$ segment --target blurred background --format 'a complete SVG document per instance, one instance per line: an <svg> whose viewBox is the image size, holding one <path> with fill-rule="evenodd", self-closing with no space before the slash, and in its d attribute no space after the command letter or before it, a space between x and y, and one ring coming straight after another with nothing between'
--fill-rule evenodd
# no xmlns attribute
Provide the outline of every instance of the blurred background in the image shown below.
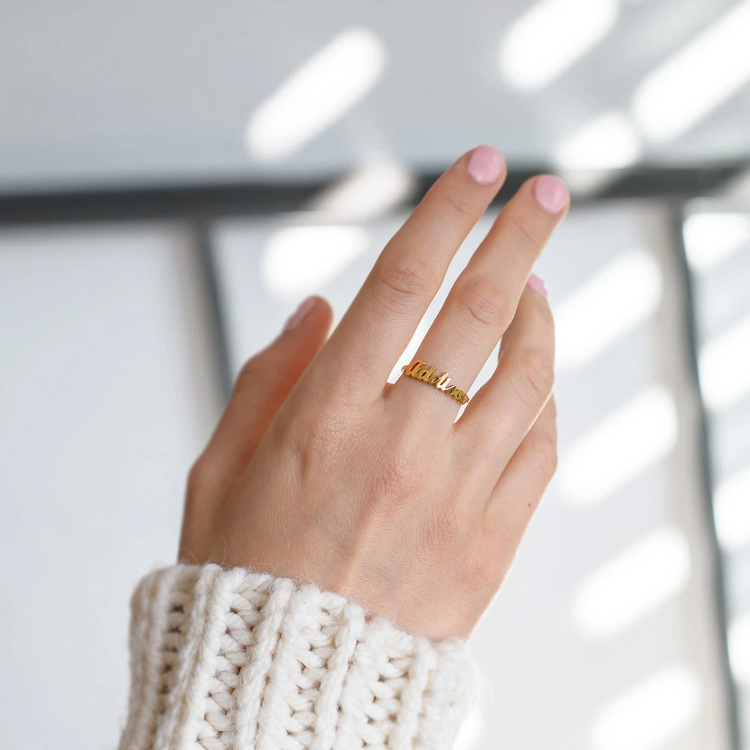
<svg viewBox="0 0 750 750"><path fill-rule="evenodd" d="M750 0L523 0L444 2L194 2L5 0L0 6L0 636L0 716L4 748L102 750L116 745L126 712L128 596L138 577L175 558L186 472L208 437L241 362L273 338L294 306L311 292L326 295L340 318L382 247L435 177L461 153L482 142L502 150L511 168L507 185L457 256L442 290L391 378L415 349L447 291L503 203L528 176L547 170L563 175L572 190L572 209L539 263L557 318L561 465L507 582L474 635L485 681L481 708L464 727L460 748L545 750L748 750L750 746L750 15Z"/></svg>

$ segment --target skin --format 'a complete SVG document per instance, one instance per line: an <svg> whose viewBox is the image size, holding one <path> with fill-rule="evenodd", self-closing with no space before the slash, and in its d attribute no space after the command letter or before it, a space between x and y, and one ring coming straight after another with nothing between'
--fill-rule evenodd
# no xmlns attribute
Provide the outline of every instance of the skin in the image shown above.
<svg viewBox="0 0 750 750"><path fill-rule="evenodd" d="M413 213L385 247L346 314L329 337L333 311L320 296L297 327L285 331L245 365L213 436L189 474L179 558L185 562L217 562L314 582L362 604L370 615L383 615L403 630L436 639L468 636L495 595L511 565L523 535L556 468L556 417L553 396L554 321L545 297L525 285L533 265L570 204L553 215L534 198L535 175L507 203L453 288L414 357L448 371L454 383L466 391L502 337L497 370L457 417L460 405L446 394L402 374L394 385L385 382L440 286L452 257L504 182L506 169L491 185L475 181L467 169L471 151L457 160L434 184Z"/></svg>

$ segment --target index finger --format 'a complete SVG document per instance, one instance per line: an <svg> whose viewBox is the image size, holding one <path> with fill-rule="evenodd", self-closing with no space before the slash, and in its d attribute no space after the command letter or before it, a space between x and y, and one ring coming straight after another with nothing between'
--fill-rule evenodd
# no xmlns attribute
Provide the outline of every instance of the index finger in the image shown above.
<svg viewBox="0 0 750 750"><path fill-rule="evenodd" d="M381 395L384 384L394 365L409 343L420 321L441 285L453 256L499 190L507 173L505 160L497 150L489 146L480 146L463 155L435 182L408 219L384 248L353 302L313 364L313 378L318 370L330 388L333 382L346 380L347 392L363 397Z"/></svg>

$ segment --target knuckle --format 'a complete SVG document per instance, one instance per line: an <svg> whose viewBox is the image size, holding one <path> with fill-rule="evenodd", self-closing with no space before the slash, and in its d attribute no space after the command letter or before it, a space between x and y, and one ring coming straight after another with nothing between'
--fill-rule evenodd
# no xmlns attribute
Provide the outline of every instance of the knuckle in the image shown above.
<svg viewBox="0 0 750 750"><path fill-rule="evenodd" d="M455 218L461 221L471 220L472 215L472 207L464 195L456 191L446 191L442 196L443 208Z"/></svg>
<svg viewBox="0 0 750 750"><path fill-rule="evenodd" d="M406 253L382 265L378 279L379 283L374 286L381 293L380 300L387 308L398 312L413 305L418 300L433 294L439 286L439 280L432 264L425 258L418 255Z"/></svg>
<svg viewBox="0 0 750 750"><path fill-rule="evenodd" d="M235 384L235 392L241 392L257 386L259 379L265 371L264 362L260 356L255 356L244 363L237 376Z"/></svg>
<svg viewBox="0 0 750 750"><path fill-rule="evenodd" d="M538 303L534 305L534 314L539 318L544 331L544 335L554 342L555 330L555 325L554 316L548 301L539 295L536 295L533 299Z"/></svg>
<svg viewBox="0 0 750 750"><path fill-rule="evenodd" d="M548 481L553 477L557 469L559 460L556 440L553 437L549 436L543 439L535 446L534 455L536 465L541 477Z"/></svg>
<svg viewBox="0 0 750 750"><path fill-rule="evenodd" d="M465 312L472 320L494 328L502 328L507 326L511 317L511 301L509 295L500 283L482 277L478 277L457 286L456 297L459 309Z"/></svg>
<svg viewBox="0 0 750 750"><path fill-rule="evenodd" d="M552 360L544 353L534 349L528 349L518 354L515 381L516 391L523 402L532 405L536 405L546 402L553 389L555 375Z"/></svg>
<svg viewBox="0 0 750 750"><path fill-rule="evenodd" d="M314 467L316 472L330 468L338 464L342 458L342 447L346 440L345 421L342 414L337 410L318 409L314 414L307 418L301 415L295 420L292 442L296 453L302 458L302 466Z"/></svg>
<svg viewBox="0 0 750 750"><path fill-rule="evenodd" d="M557 412L557 405L556 400L553 395L548 402L545 408L547 408L551 415L553 424L556 430Z"/></svg>
<svg viewBox="0 0 750 750"><path fill-rule="evenodd" d="M213 476L214 475L210 460L203 454L198 457L189 470L187 480L187 498L190 503L200 499L207 493L214 483Z"/></svg>
<svg viewBox="0 0 750 750"><path fill-rule="evenodd" d="M530 228L533 224L529 217L522 214L511 212L507 219L506 228L512 236L511 240L512 244L516 244L522 247L528 247L535 249L541 247L543 243L541 239L534 230Z"/></svg>
<svg viewBox="0 0 750 750"><path fill-rule="evenodd" d="M410 453L403 451L398 451L389 454L380 461L376 477L376 490L374 494L377 504L389 506L393 504L401 505L408 498L414 497L420 490L422 483L421 471L415 459Z"/></svg>

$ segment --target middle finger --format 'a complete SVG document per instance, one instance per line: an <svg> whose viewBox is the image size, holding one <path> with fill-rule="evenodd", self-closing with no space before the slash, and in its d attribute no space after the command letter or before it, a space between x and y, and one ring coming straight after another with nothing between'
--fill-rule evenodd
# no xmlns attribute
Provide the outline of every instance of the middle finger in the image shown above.
<svg viewBox="0 0 750 750"><path fill-rule="evenodd" d="M448 371L452 385L467 391L512 320L532 267L552 233L567 212L569 194L563 181L553 175L540 175L526 181L502 210L490 230L453 286L436 318L416 352L415 359L425 362L424 369L435 365L434 376ZM431 393L402 373L387 397L400 409L408 409L410 403L424 414L424 409L442 421L450 414L454 420L460 406L459 402L436 391Z"/></svg>

